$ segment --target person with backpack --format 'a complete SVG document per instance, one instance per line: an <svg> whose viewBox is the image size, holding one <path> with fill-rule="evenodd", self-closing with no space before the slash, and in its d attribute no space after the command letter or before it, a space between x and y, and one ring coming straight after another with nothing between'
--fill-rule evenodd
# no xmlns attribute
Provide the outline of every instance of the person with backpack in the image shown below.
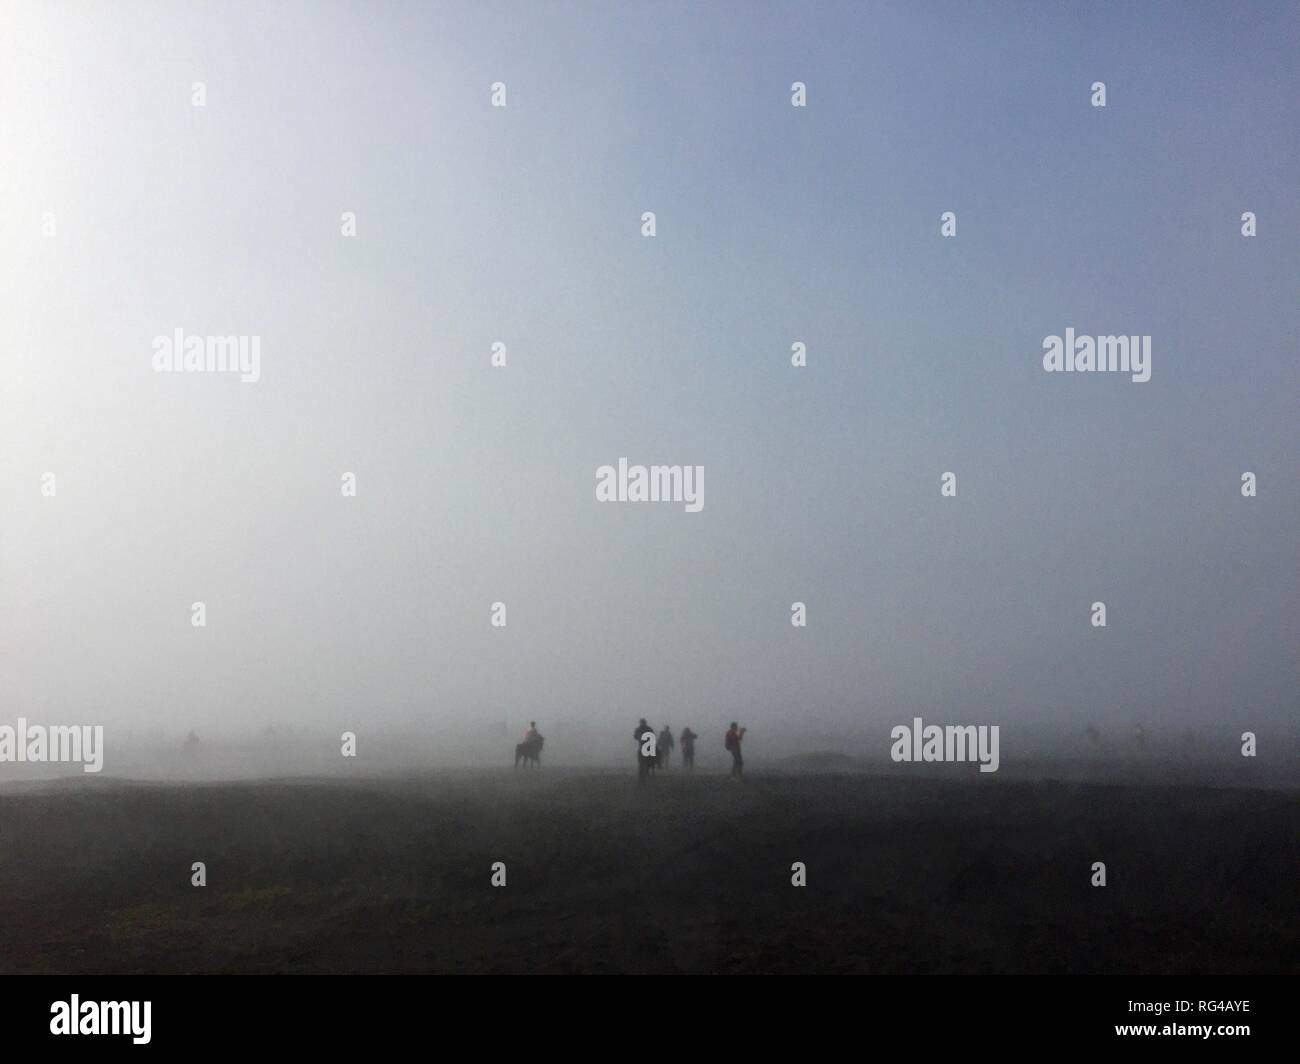
<svg viewBox="0 0 1300 1064"><path fill-rule="evenodd" d="M724 739L724 746L731 753L733 760L731 776L743 778L743 759L741 751L741 743L747 729L738 727L738 723L733 721Z"/></svg>

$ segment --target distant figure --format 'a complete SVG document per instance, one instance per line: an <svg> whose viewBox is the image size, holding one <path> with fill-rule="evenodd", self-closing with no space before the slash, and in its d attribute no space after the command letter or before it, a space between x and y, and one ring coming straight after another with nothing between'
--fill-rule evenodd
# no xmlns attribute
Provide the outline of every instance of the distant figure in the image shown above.
<svg viewBox="0 0 1300 1064"><path fill-rule="evenodd" d="M724 739L724 746L731 753L733 760L731 776L743 778L743 759L741 751L741 744L747 729L738 727L738 723L733 721Z"/></svg>
<svg viewBox="0 0 1300 1064"><path fill-rule="evenodd" d="M634 736L637 746L639 782L643 782L657 765L657 756L643 754L643 748L648 740L655 740L655 734L654 730L643 716L634 730Z"/></svg>
<svg viewBox="0 0 1300 1064"><path fill-rule="evenodd" d="M675 741L670 728L667 724L659 734L657 749L657 767L666 767L669 757L675 746Z"/></svg>
<svg viewBox="0 0 1300 1064"><path fill-rule="evenodd" d="M521 759L526 769L532 761L534 767L540 768L540 755L544 742L544 737L536 730L536 721L531 721L527 730L523 741L516 746L515 757L515 767L518 769Z"/></svg>
<svg viewBox="0 0 1300 1064"><path fill-rule="evenodd" d="M694 754L695 742L698 737L688 726L682 732L680 738L683 766L685 768L693 768L694 764Z"/></svg>

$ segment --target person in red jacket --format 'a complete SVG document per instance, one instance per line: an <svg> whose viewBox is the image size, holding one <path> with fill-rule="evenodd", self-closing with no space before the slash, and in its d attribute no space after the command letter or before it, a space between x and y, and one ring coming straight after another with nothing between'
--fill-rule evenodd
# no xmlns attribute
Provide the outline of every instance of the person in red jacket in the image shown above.
<svg viewBox="0 0 1300 1064"><path fill-rule="evenodd" d="M738 727L737 722L732 721L724 740L724 746L731 753L733 760L731 775L743 778L743 759L741 751L741 743L747 729Z"/></svg>

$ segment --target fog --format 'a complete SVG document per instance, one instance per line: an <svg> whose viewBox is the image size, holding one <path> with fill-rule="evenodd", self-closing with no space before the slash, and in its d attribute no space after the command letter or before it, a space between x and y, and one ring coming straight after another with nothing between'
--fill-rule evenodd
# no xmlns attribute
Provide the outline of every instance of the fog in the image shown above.
<svg viewBox="0 0 1300 1064"><path fill-rule="evenodd" d="M1296 20L1285 5L1246 24L1210 8L1186 31L1160 7L1110 12L1104 34L1080 12L815 5L213 5L68 5L10 8L0 54L0 724L103 725L106 776L344 772L340 736L351 731L366 770L503 763L534 719L556 765L621 764L639 718L701 733L701 758L723 760L722 731L739 719L757 764L820 751L889 767L890 728L912 722L998 725L1008 772L1040 772L1048 762L1241 765L1241 733L1255 732L1268 774L1292 773L1296 749L1297 537L1295 424L1300 100L1276 75L1294 64ZM1151 336L1151 377L1043 372L1043 340L1065 332ZM597 502L597 469L620 460L705 468L703 506ZM153 370L156 337L259 337L260 377ZM1093 82L1108 83L1106 108L1088 105ZM791 107L792 82L807 83L808 107ZM940 236L942 212L956 212L957 236ZM1257 214L1258 236L1242 237L1242 212Z"/></svg>

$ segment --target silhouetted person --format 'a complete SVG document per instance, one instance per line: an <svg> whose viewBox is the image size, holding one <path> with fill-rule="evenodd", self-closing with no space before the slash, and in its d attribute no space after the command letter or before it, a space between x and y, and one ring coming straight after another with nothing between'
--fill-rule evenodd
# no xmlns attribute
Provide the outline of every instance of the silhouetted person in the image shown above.
<svg viewBox="0 0 1300 1064"><path fill-rule="evenodd" d="M657 757L653 754L647 755L644 751L648 742L653 746L655 739L655 732L643 716L634 730L634 735L637 746L639 781L644 781L657 763Z"/></svg>
<svg viewBox="0 0 1300 1064"><path fill-rule="evenodd" d="M680 742L682 754L683 768L693 768L694 762L694 756L695 742L698 737L688 726L682 732L680 736Z"/></svg>
<svg viewBox="0 0 1300 1064"><path fill-rule="evenodd" d="M670 728L667 724L659 734L658 739L657 753L658 763L660 767L666 766L670 755L675 746L675 741Z"/></svg>
<svg viewBox="0 0 1300 1064"><path fill-rule="evenodd" d="M536 721L530 721L529 727L526 732L523 741L517 744L515 752L515 768L522 762L526 769L530 762L536 767L540 767L540 753L544 743L544 739L536 727Z"/></svg>
<svg viewBox="0 0 1300 1064"><path fill-rule="evenodd" d="M738 727L737 722L732 721L724 740L724 746L731 753L733 760L731 775L743 778L743 759L741 751L741 744L747 729Z"/></svg>

